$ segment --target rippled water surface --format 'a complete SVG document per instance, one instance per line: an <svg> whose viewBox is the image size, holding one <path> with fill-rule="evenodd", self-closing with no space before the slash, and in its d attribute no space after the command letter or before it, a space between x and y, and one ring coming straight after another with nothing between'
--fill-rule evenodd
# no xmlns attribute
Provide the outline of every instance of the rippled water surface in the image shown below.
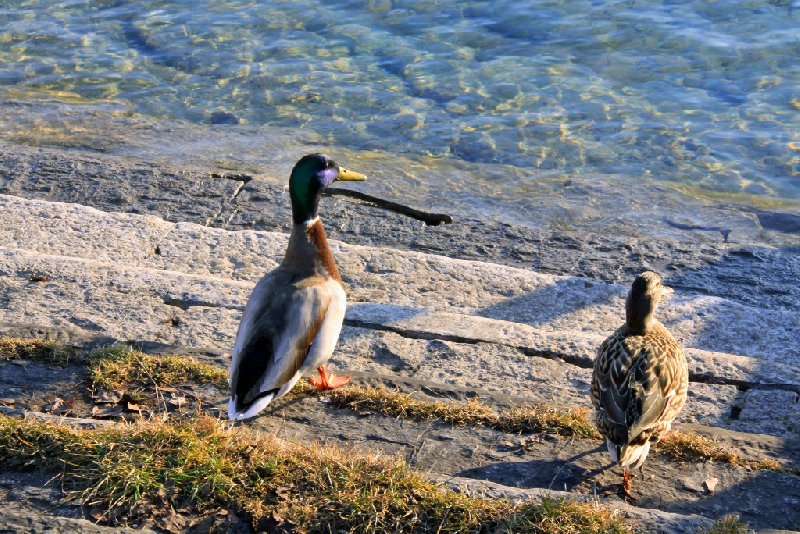
<svg viewBox="0 0 800 534"><path fill-rule="evenodd" d="M6 97L24 101L36 95L80 105L108 103L116 114L217 125L235 124L254 139L271 126L313 132L317 143L372 155L386 163L395 153L432 169L426 191L455 198L465 194L484 210L502 212L505 201L524 211L524 196L536 196L537 177L558 174L617 176L605 184L620 191L620 208L627 206L626 184L662 183L694 197L750 205L772 203L794 211L800 198L800 2L775 0L601 1L392 1L260 2L207 0L69 1L4 1L0 10L0 85ZM411 198L415 188L413 176L405 175Z"/></svg>

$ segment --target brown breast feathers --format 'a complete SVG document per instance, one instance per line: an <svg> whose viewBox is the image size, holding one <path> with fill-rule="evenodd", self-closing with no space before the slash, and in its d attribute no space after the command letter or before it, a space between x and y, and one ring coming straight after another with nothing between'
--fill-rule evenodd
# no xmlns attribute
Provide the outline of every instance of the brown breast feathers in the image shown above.
<svg viewBox="0 0 800 534"><path fill-rule="evenodd" d="M319 219L307 228L306 232L316 249L317 258L327 272L330 277L342 283L342 280L330 249L328 243L324 229Z"/></svg>

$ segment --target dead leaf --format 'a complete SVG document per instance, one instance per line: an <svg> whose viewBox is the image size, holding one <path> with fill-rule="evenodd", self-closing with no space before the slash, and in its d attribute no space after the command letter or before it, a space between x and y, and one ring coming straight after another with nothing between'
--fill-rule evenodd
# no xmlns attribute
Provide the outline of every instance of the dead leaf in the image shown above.
<svg viewBox="0 0 800 534"><path fill-rule="evenodd" d="M703 482L703 486L706 491L710 494L714 493L716 487L719 481L719 479L715 477L710 477Z"/></svg>
<svg viewBox="0 0 800 534"><path fill-rule="evenodd" d="M186 397L174 395L174 393L172 397L168 400L169 404L170 404L179 408L185 404L186 402Z"/></svg>
<svg viewBox="0 0 800 534"><path fill-rule="evenodd" d="M42 411L46 413L50 413L59 412L62 407L64 403L63 399L56 397L55 399L42 407Z"/></svg>
<svg viewBox="0 0 800 534"><path fill-rule="evenodd" d="M256 526L256 531L265 532L272 534L295 532L294 523L285 519L285 518L273 511L271 514L260 519Z"/></svg>
<svg viewBox="0 0 800 534"><path fill-rule="evenodd" d="M214 528L216 519L212 514L207 516L199 517L195 518L189 523L188 528L189 526L188 532L193 532L206 534L210 532L218 532Z"/></svg>
<svg viewBox="0 0 800 534"><path fill-rule="evenodd" d="M228 511L227 521L228 525L228 527L234 526L243 525L245 524L237 515L230 511Z"/></svg>
<svg viewBox="0 0 800 534"><path fill-rule="evenodd" d="M166 505L167 501L167 493L165 488L161 486L154 496L154 500L158 505L162 506Z"/></svg>
<svg viewBox="0 0 800 534"><path fill-rule="evenodd" d="M101 390L97 394L93 396L94 401L98 403L107 404L118 404L122 399L125 393L124 391Z"/></svg>
<svg viewBox="0 0 800 534"><path fill-rule="evenodd" d="M102 408L98 406L94 406L92 409L92 417L99 419L111 419L116 418L121 416L123 412L122 406L117 406Z"/></svg>
<svg viewBox="0 0 800 534"><path fill-rule="evenodd" d="M154 521L157 526L162 529L172 533L179 533L184 531L187 523L186 518L173 512L169 511L167 514L154 518Z"/></svg>
<svg viewBox="0 0 800 534"><path fill-rule="evenodd" d="M275 492L278 498L282 500L286 500L290 498L292 487L290 486L280 486L275 489Z"/></svg>
<svg viewBox="0 0 800 534"><path fill-rule="evenodd" d="M32 274L30 275L29 276L29 281L36 282L47 282L49 281L49 277L45 275L37 274Z"/></svg>

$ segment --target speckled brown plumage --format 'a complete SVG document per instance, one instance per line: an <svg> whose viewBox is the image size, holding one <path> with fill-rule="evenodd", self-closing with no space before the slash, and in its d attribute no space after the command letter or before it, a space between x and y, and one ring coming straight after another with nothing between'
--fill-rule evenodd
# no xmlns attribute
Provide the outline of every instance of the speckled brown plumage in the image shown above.
<svg viewBox="0 0 800 534"><path fill-rule="evenodd" d="M663 286L657 273L645 272L634 282L626 304L626 323L602 343L595 361L591 387L592 402L597 411L596 423L599 430L607 439L609 453L614 461L624 466L640 467L649 452L650 444L658 441L670 430L672 422L685 404L688 388L688 366L681 347L663 325L655 319L655 311L661 297L671 291Z"/></svg>

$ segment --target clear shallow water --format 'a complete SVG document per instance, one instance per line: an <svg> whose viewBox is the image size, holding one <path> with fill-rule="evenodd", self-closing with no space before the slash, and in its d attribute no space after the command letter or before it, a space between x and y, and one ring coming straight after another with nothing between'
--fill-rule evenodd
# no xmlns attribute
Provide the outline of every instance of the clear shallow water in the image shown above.
<svg viewBox="0 0 800 534"><path fill-rule="evenodd" d="M429 198L445 195L455 204L501 215L507 205L530 218L550 191L540 180L555 175L605 175L605 190L620 190L619 208L624 210L632 202L626 189L661 183L700 199L744 205L776 205L794 211L800 204L800 2L716 0L637 2L566 1L560 2L479 1L263 2L201 0L79 1L5 1L0 12L0 89L8 96L24 101L41 95L78 104L109 107L116 116L142 116L207 124L238 124L239 147L270 149L263 141L272 127L307 132L315 143L364 159L369 169L392 165L392 156L399 154L414 171L395 176L397 193L418 199L421 187ZM592 216L592 209L563 208L563 217ZM602 204L602 210L614 210L613 198Z"/></svg>

